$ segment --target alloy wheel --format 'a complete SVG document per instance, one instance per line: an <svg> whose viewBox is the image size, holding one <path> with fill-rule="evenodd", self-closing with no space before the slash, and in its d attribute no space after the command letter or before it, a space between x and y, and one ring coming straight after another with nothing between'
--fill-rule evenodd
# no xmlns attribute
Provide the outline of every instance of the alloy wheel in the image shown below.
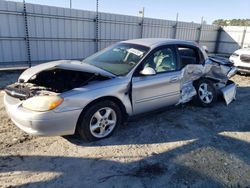
<svg viewBox="0 0 250 188"><path fill-rule="evenodd" d="M199 96L202 101L207 104L211 103L213 99L213 95L212 90L211 90L209 85L207 83L203 83L201 84L200 85L198 91Z"/></svg>
<svg viewBox="0 0 250 188"><path fill-rule="evenodd" d="M110 134L115 127L117 122L117 117L116 113L112 108L108 107L104 107L95 112L90 121L90 131L93 136L98 138L102 138L105 137Z"/></svg>

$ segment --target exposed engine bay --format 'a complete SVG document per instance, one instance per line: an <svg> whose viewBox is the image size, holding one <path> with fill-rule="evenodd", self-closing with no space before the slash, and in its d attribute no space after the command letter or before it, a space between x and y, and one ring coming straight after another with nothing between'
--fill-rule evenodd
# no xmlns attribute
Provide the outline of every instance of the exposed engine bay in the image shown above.
<svg viewBox="0 0 250 188"><path fill-rule="evenodd" d="M110 79L107 77L105 77L98 74L72 70L67 70L59 68L54 68L42 71L34 75L26 82L21 79L17 82L6 87L5 92L13 97L18 98L22 100L35 96L44 95L54 95L71 90L75 88L81 87L95 81L100 81Z"/></svg>

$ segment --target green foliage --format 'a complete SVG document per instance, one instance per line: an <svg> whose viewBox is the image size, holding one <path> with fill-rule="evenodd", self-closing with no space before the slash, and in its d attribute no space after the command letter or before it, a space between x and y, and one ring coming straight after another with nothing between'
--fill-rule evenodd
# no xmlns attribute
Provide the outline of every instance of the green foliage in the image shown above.
<svg viewBox="0 0 250 188"><path fill-rule="evenodd" d="M233 19L229 20L217 19L218 20L214 20L213 23L214 25L225 26L250 26L250 19Z"/></svg>

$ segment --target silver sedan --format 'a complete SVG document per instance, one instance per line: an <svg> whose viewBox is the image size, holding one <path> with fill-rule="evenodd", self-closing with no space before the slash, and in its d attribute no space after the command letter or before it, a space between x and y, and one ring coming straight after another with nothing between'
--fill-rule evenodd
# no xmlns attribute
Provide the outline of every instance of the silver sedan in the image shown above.
<svg viewBox="0 0 250 188"><path fill-rule="evenodd" d="M194 100L198 104L205 107L214 105L220 93L224 98L227 105L235 98L236 85L228 79L236 73L236 69L228 62L215 57L209 58L203 49L193 42L179 40L161 39L137 39L120 42L81 61L62 60L41 64L28 69L22 73L17 82L6 87L5 90L4 103L11 120L21 129L30 134L39 135L68 135L73 134L77 131L82 138L88 141L101 139L110 136L119 125L126 121L128 117L147 112L172 105L176 105Z"/></svg>

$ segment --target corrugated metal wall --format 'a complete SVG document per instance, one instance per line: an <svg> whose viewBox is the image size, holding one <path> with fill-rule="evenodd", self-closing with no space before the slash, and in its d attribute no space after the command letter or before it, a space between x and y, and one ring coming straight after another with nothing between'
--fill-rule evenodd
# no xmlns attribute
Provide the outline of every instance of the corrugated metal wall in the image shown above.
<svg viewBox="0 0 250 188"><path fill-rule="evenodd" d="M222 41L216 48L216 41L218 38L218 27L213 25L202 25L194 23L178 22L166 20L146 18L105 13L99 13L96 20L96 12L70 9L32 4L26 4L26 16L24 13L24 7L22 3L4 1L0 1L0 68L5 67L26 66L30 63L34 64L47 61L59 59L82 59L107 46L118 41L141 37L146 38L152 37L173 38L191 40L207 46L209 51L214 52L217 47L218 52L225 52L227 48ZM221 36L222 40L228 41L227 34L222 31ZM231 51L238 46L234 46L227 51ZM246 40L249 41L249 35L247 35Z"/></svg>
<svg viewBox="0 0 250 188"><path fill-rule="evenodd" d="M0 38L0 60L1 64L7 64L10 62L18 62L16 63L23 62L27 62L27 54L26 49L25 34L24 19L22 14L23 10L23 8L22 4L18 3L0 1Z"/></svg>
<svg viewBox="0 0 250 188"><path fill-rule="evenodd" d="M94 43L95 33L95 24L93 21L95 17L95 13L87 11L81 11L75 10L73 11L69 9L53 7L30 4L27 4L27 16L29 33L31 61L46 61L56 59L76 59L83 58L93 53L95 49Z"/></svg>
<svg viewBox="0 0 250 188"><path fill-rule="evenodd" d="M223 29L221 33L220 39L218 47L218 51L221 53L231 53L235 51L236 49L243 48L249 46L250 48L250 27L229 26L228 26L227 27L223 27Z"/></svg>

